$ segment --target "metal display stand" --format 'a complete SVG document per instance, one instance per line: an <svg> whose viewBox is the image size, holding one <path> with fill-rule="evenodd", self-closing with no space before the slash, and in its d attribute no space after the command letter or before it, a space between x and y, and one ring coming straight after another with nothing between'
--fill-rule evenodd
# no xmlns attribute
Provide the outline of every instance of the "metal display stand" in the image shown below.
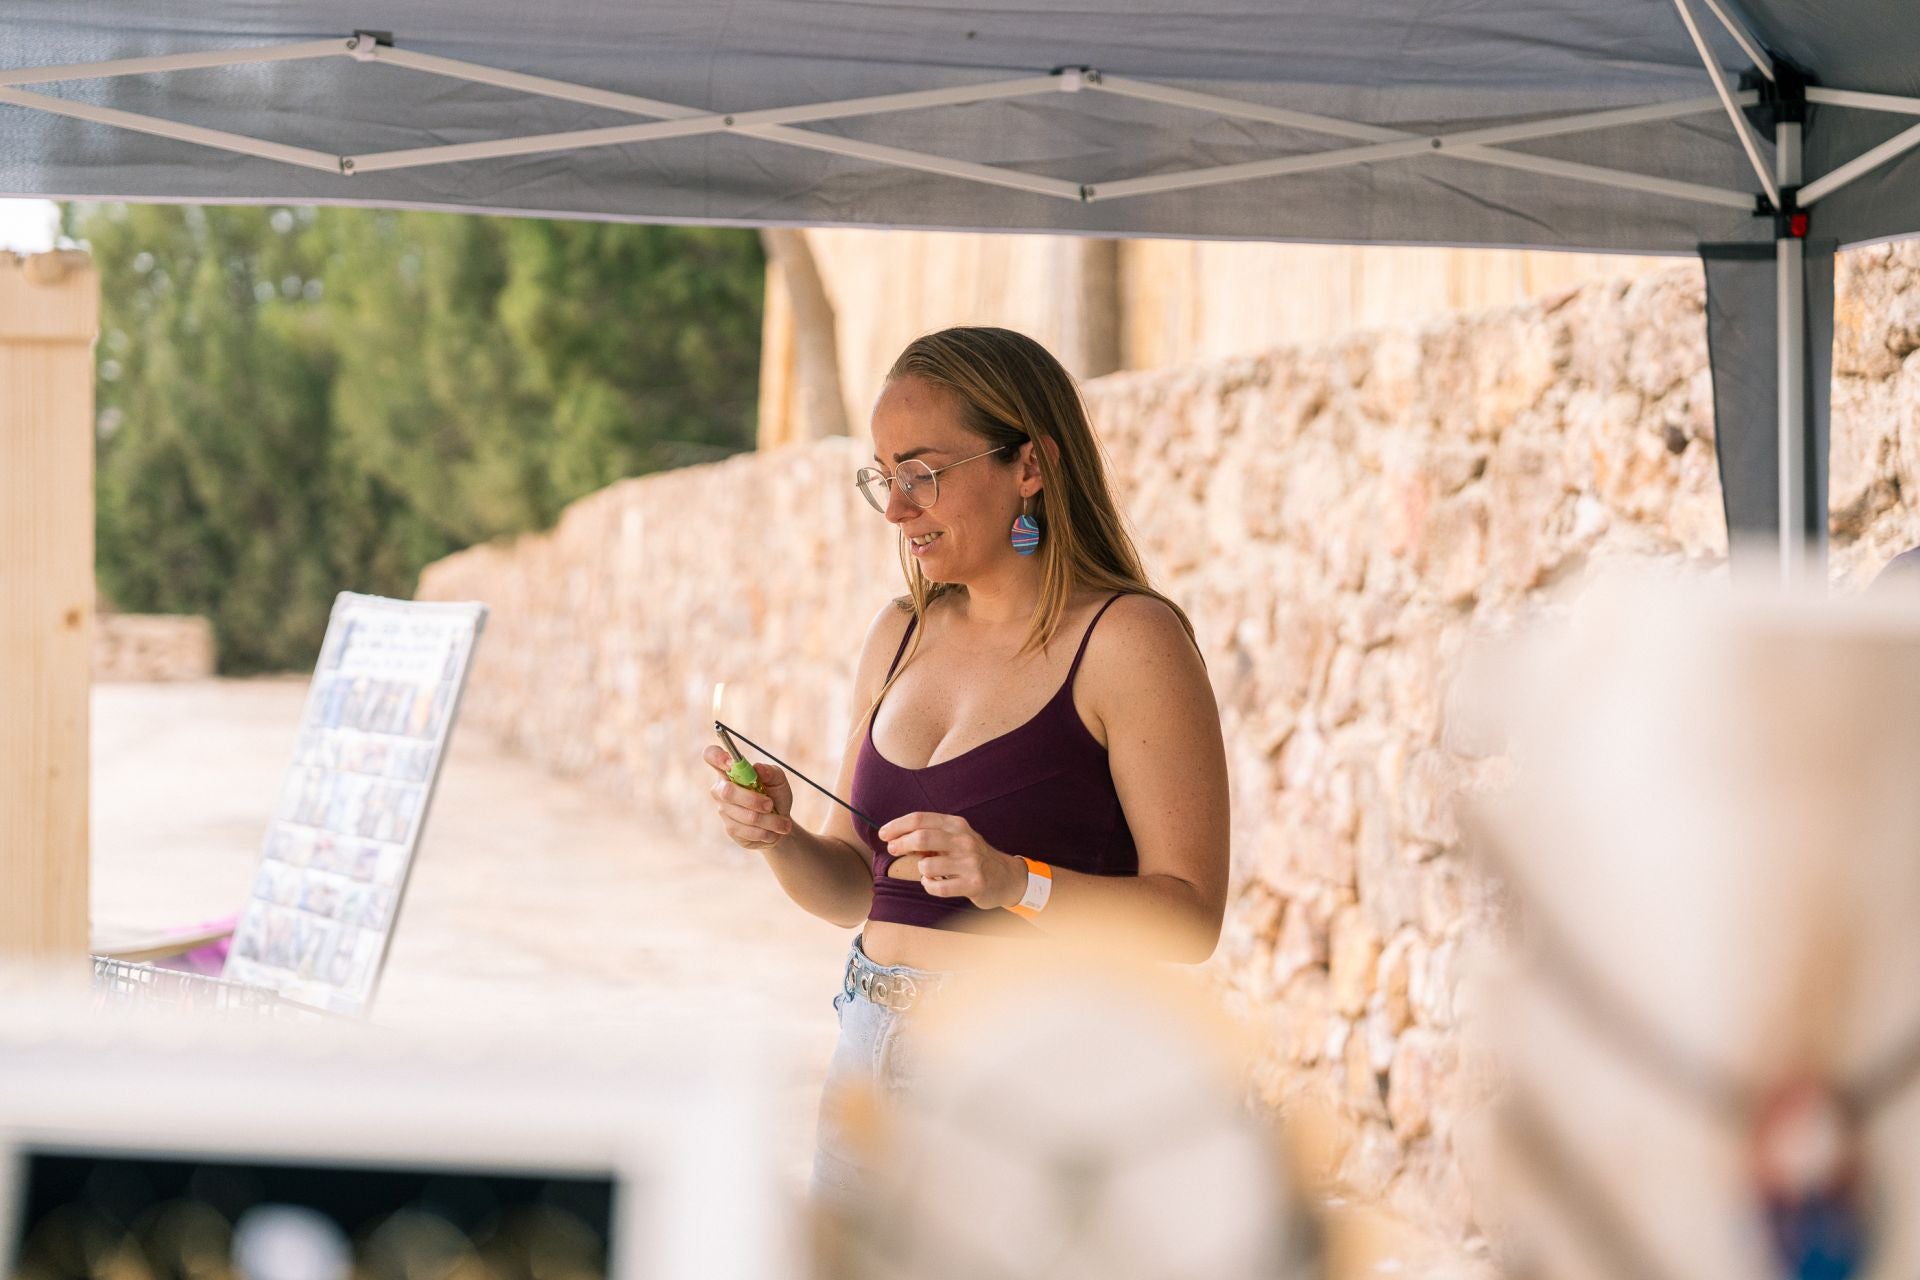
<svg viewBox="0 0 1920 1280"><path fill-rule="evenodd" d="M92 980L93 1004L100 1008L133 1008L145 1011L182 1012L248 1019L307 1021L324 1016L320 1012L283 999L268 989L234 981L101 956L94 956Z"/></svg>

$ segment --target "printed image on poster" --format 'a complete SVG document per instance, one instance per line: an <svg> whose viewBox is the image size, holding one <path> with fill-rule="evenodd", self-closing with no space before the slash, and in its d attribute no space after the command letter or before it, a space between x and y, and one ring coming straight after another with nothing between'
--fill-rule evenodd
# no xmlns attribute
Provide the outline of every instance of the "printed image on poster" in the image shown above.
<svg viewBox="0 0 1920 1280"><path fill-rule="evenodd" d="M343 592L335 603L296 739L292 768L263 843L263 860L237 927L223 977L274 990L284 998L332 1012L361 1014L374 995L478 637L488 613L484 605L401 601Z"/></svg>

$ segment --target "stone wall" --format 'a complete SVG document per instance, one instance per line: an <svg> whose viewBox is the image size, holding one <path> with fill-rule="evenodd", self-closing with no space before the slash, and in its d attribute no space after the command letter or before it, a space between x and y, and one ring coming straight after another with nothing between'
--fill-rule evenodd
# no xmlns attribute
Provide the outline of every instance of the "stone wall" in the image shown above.
<svg viewBox="0 0 1920 1280"><path fill-rule="evenodd" d="M1724 557L1699 272L1682 266L1505 310L1181 371L1109 376L1088 388L1094 416L1156 582L1192 612L1219 700L1233 769L1234 895L1215 970L1233 1000L1269 1029L1261 1088L1277 1105L1314 1094L1347 1118L1340 1170L1352 1188L1458 1239L1470 1229L1471 1208L1453 1159L1454 1125L1477 1085L1458 1059L1455 1003L1462 939L1485 920L1461 859L1453 802L1483 766L1450 750L1442 711L1449 674L1470 636L1509 624L1542 592L1609 557ZM488 599L496 608L469 691L468 720L562 769L644 803L722 857L697 763L714 680L730 681L728 717L825 782L849 721L851 662L868 618L901 583L882 525L849 489L858 446L830 441L623 484L576 504L554 533L451 557L422 578L423 597ZM1919 533L1920 401L1920 251L1862 250L1840 264L1835 399L1835 574L1860 582Z"/></svg>
<svg viewBox="0 0 1920 1280"><path fill-rule="evenodd" d="M723 719L830 788L852 711L851 666L875 612L902 589L902 573L887 526L852 488L863 448L840 437L623 482L573 504L552 532L467 550L429 567L420 578L420 598L485 600L493 607L461 707L462 732L481 730L611 794L633 800L672 826L721 849L705 790L713 779L698 754L710 742L714 685L727 684ZM816 826L829 802L799 786L796 817Z"/></svg>
<svg viewBox="0 0 1920 1280"><path fill-rule="evenodd" d="M212 678L215 667L215 638L210 620L198 616L142 615L101 612L96 617L93 638L92 675L96 682L174 681Z"/></svg>

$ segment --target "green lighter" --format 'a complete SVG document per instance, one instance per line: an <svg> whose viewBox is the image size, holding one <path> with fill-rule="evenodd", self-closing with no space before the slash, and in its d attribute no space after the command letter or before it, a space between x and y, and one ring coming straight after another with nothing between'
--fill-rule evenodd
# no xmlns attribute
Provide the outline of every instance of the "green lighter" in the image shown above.
<svg viewBox="0 0 1920 1280"><path fill-rule="evenodd" d="M733 759L726 774L730 780L740 786L758 792L764 792L764 788L754 767L740 752L731 736L717 720L714 725L715 732Z"/></svg>
<svg viewBox="0 0 1920 1280"><path fill-rule="evenodd" d="M727 771L728 778L736 784L753 791L764 793L764 788L752 763L743 756L732 737L720 720L723 697L727 686L725 682L717 682L713 688L713 703L714 729L721 742L731 757L731 763Z"/></svg>

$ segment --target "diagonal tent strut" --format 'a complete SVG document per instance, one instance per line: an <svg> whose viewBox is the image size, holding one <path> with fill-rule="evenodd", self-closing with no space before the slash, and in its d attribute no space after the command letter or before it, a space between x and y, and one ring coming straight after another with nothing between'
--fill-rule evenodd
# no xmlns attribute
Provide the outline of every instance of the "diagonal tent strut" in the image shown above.
<svg viewBox="0 0 1920 1280"><path fill-rule="evenodd" d="M794 146L841 150L842 154L1068 199L1079 199L1079 184L990 165L941 158L897 148L836 138L789 127L794 123L853 118L895 111L1007 99L1061 91L1061 77L1048 75L982 85L905 93L732 114L703 111L675 104L375 45L370 53L355 56L446 77L655 118L657 123L343 157L340 170L352 174L470 160L730 132Z"/></svg>
<svg viewBox="0 0 1920 1280"><path fill-rule="evenodd" d="M1748 27L1729 12L1723 0L1703 0L1703 2L1742 49L1758 71L1769 81L1776 81L1777 77L1772 60Z"/></svg>
<svg viewBox="0 0 1920 1280"><path fill-rule="evenodd" d="M723 133L1080 202L1104 201L1425 156L1506 168L1730 208L1753 208L1753 194L1503 149L1508 144L1726 111L1770 199L1778 206L1779 182L1760 156L1757 139L1740 111L1759 95L1732 89L1714 64L1686 0L1673 0L1713 78L1716 96L1431 134L1355 122L1071 68L1049 75L728 114L395 48L363 32L345 39L0 71L0 102L302 167L348 175ZM335 154L27 91L19 86L341 56L646 117L646 123L355 155ZM904 111L1080 91L1092 91L1346 139L1361 145L1250 162L1085 184L795 127ZM1918 125L1806 186L1803 206L1920 144ZM1844 107L1920 115L1920 99L1812 88L1808 100ZM1774 72L1762 48L1718 0L1702 0L1767 76Z"/></svg>
<svg viewBox="0 0 1920 1280"><path fill-rule="evenodd" d="M1503 151L1490 144L1537 139L1713 112L1718 99L1702 99L1591 113L1441 135L1422 135L1117 78L1104 78L1099 87L1124 96L1361 140L1374 140L1374 145L1102 184L1097 193L1106 199L1424 155L1519 169L1736 208L1751 208L1750 194L1523 153Z"/></svg>
<svg viewBox="0 0 1920 1280"><path fill-rule="evenodd" d="M15 86L62 81L95 79L132 74L147 74L310 59L350 53L353 46L337 38L247 49L156 56L91 63L55 65L0 71L0 86Z"/></svg>
<svg viewBox="0 0 1920 1280"><path fill-rule="evenodd" d="M338 172L341 158L323 152L263 140L224 131L166 121L136 113L81 103L43 94L0 87L0 104L19 106L67 117L172 139L301 167Z"/></svg>
<svg viewBox="0 0 1920 1280"><path fill-rule="evenodd" d="M1780 186L1760 152L1760 139L1740 109L1735 92L1728 84L1686 0L1672 0L1719 98L1733 126L1735 133L1772 205L1777 208L1781 205Z"/></svg>
<svg viewBox="0 0 1920 1280"><path fill-rule="evenodd" d="M1449 140L1113 78L1083 68L1003 83L726 115L571 85L384 46L356 56L465 80L664 118L663 123L350 157L343 161L344 172L363 172L583 146L625 143L726 131L771 141L1087 202L1429 154L1529 170L1737 208L1750 207L1749 194L1470 145L1445 152ZM793 123L839 119L890 111L1084 89L1108 92L1339 136L1378 139L1389 145L1094 185L1076 183L786 127ZM1484 143L1553 136L1712 111L1713 99L1687 103L1589 114L1504 127L1472 140Z"/></svg>
<svg viewBox="0 0 1920 1280"><path fill-rule="evenodd" d="M724 132L1082 202L1426 155L1510 167L1729 207L1747 207L1748 194L1498 149L1490 144L1554 136L1711 111L1711 100L1592 113L1436 137L1334 119L1132 81L1107 81L1097 72L1076 69L989 84L726 114L393 48L360 33L352 38L267 48L38 68L0 74L0 101L304 167L354 174ZM651 123L370 154L339 156L4 87L10 85L323 57L344 56L653 118ZM1127 96L1374 142L1374 146L1093 185L819 133L793 125L922 108L1100 88Z"/></svg>
<svg viewBox="0 0 1920 1280"><path fill-rule="evenodd" d="M1799 193L1798 202L1804 208L1878 167L1920 146L1920 125L1915 125L1803 186ZM1806 89L1807 102L1909 115L1920 115L1920 99L1822 88L1816 86Z"/></svg>

